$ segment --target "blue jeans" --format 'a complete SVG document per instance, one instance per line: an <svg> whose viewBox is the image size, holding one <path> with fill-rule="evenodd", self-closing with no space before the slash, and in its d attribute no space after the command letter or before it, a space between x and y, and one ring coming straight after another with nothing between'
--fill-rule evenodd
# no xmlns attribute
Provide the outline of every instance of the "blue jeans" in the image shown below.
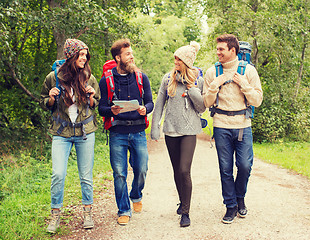
<svg viewBox="0 0 310 240"><path fill-rule="evenodd" d="M224 199L224 204L229 208L235 207L237 204L237 198L244 198L247 190L247 186L253 162L253 143L252 132L251 127L245 128L244 127L243 132L242 141L238 141L239 129L230 129L218 128L214 127L214 135L217 152L218 156L221 180L222 188L222 195ZM234 160L233 157L234 153L237 169L237 175L235 181L233 174L233 165Z"/></svg>
<svg viewBox="0 0 310 240"><path fill-rule="evenodd" d="M95 132L87 134L87 140L83 140L83 136L77 136L69 137L53 136L52 145L52 170L51 193L51 208L61 208L63 204L64 190L65 179L67 172L67 166L69 155L74 144L76 149L77 161L82 194L82 204L89 205L93 203L93 182L92 173L94 162L94 156Z"/></svg>
<svg viewBox="0 0 310 240"><path fill-rule="evenodd" d="M115 194L116 201L118 208L118 215L120 216L124 215L131 216L131 210L129 196L132 202L137 202L141 201L142 197L142 191L144 187L147 172L148 168L148 154L147 147L146 136L144 131L136 133L123 134L112 132L110 132L110 139L109 143L110 147L110 160L113 171ZM128 149L130 153L129 162L133 170L134 177L132 183L132 188L130 192L130 197L128 194L127 182L128 164Z"/></svg>

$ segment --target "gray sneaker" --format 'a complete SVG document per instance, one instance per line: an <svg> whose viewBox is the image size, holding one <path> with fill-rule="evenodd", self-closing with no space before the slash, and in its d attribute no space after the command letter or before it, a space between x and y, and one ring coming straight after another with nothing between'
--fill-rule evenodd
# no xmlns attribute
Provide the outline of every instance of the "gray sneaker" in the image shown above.
<svg viewBox="0 0 310 240"><path fill-rule="evenodd" d="M51 210L51 220L47 228L47 232L54 233L56 232L58 227L59 227L60 223L60 210Z"/></svg>
<svg viewBox="0 0 310 240"><path fill-rule="evenodd" d="M92 219L92 215L91 211L92 207L83 207L84 213L84 222L83 226L85 229L89 229L94 227L94 223Z"/></svg>

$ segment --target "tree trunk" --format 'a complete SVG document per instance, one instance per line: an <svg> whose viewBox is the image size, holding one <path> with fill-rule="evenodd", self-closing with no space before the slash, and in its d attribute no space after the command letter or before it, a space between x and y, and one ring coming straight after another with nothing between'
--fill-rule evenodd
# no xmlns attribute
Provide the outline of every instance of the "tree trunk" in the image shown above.
<svg viewBox="0 0 310 240"><path fill-rule="evenodd" d="M53 30L53 34L56 42L57 48L57 59L63 59L64 57L63 49L65 41L67 38L67 37L64 30L60 29L57 29L56 26ZM63 6L62 5L66 4L67 1L55 0L47 0L48 5L51 10L53 10L54 8L58 8Z"/></svg>
<svg viewBox="0 0 310 240"><path fill-rule="evenodd" d="M55 29L54 27L53 32L53 34L56 42L57 48L57 59L59 60L64 58L64 52L63 54L64 45L65 41L67 38L63 30L62 32L60 29Z"/></svg>
<svg viewBox="0 0 310 240"><path fill-rule="evenodd" d="M252 61L255 66L257 66L258 62L258 53L257 38L257 29L255 20L253 20L252 23L252 35L253 39L254 39L252 44L253 46L252 53L253 51L252 57ZM257 13L259 4L258 0L254 0L250 3L252 11L255 13Z"/></svg>
<svg viewBox="0 0 310 240"><path fill-rule="evenodd" d="M297 99L297 98L299 90L301 83L303 71L304 60L305 58L305 54L307 47L308 40L308 36L307 32L304 32L302 33L303 37L303 45L301 57L301 61L299 69L299 71L295 87L296 87L294 98L295 102ZM304 9L305 13L305 16L304 29L308 29L308 17L307 19L308 13L308 9L306 4Z"/></svg>
<svg viewBox="0 0 310 240"><path fill-rule="evenodd" d="M252 60L254 65L257 67L258 61L258 49L257 42L256 38L254 38L253 43L253 55Z"/></svg>
<svg viewBox="0 0 310 240"><path fill-rule="evenodd" d="M297 98L300 86L302 77L303 69L305 54L305 52L307 47L306 34L304 34L304 43L301 56L301 62L298 75L295 87L296 88L294 98L296 101L296 97Z"/></svg>

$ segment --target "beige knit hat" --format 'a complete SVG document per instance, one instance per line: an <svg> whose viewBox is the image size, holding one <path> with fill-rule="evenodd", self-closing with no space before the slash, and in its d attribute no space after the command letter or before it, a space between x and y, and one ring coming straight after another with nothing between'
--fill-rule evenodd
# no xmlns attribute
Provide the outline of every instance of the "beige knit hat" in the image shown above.
<svg viewBox="0 0 310 240"><path fill-rule="evenodd" d="M200 47L199 43L195 41L191 41L190 44L190 45L183 46L176 50L174 54L174 56L175 56L181 59L187 67L192 68L197 54L200 48Z"/></svg>

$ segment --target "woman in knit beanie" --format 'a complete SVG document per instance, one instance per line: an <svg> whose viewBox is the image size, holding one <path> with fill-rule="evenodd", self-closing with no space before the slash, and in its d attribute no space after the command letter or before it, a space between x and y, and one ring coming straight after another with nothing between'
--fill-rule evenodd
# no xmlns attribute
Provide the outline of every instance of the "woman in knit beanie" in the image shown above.
<svg viewBox="0 0 310 240"><path fill-rule="evenodd" d="M191 177L190 173L193 156L196 144L196 135L202 131L200 114L205 111L202 94L203 90L203 78L200 77L199 70L192 66L195 60L200 47L197 42L191 42L190 45L181 47L174 52L174 67L171 72L164 75L159 91L153 114L152 120L151 139L158 140L160 136L160 122L166 105L164 124L163 122L163 130L165 137L165 142L168 150L174 173L174 178L180 202L177 210L177 214L181 215L180 226L185 227L190 226L190 220L189 215L192 187Z"/></svg>
<svg viewBox="0 0 310 240"><path fill-rule="evenodd" d="M49 131L53 135L52 144L52 171L51 194L51 220L47 229L48 232L55 233L59 227L60 221L60 209L63 205L64 185L66 175L68 159L73 145L75 145L82 195L82 203L84 206L84 219L83 228L92 228L94 225L91 213L91 206L93 203L93 185L92 174L94 159L95 130L97 129L97 125L95 117L95 108L98 104L101 96L98 83L91 71L89 64L90 56L87 45L81 41L76 39L67 39L64 46L65 63L58 69L48 74L42 86L40 103L43 108L52 112L52 117L53 121Z"/></svg>

